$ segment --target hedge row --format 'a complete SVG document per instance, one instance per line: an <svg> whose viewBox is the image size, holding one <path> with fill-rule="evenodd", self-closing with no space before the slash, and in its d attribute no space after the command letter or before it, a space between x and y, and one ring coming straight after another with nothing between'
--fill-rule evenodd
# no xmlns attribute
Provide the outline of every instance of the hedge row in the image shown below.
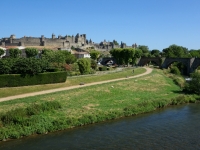
<svg viewBox="0 0 200 150"><path fill-rule="evenodd" d="M8 74L0 75L0 87L14 87L21 86L36 85L43 84L58 83L65 82L67 77L67 72L45 72L47 73L43 73L32 76L28 75L24 76L24 77L18 74Z"/></svg>

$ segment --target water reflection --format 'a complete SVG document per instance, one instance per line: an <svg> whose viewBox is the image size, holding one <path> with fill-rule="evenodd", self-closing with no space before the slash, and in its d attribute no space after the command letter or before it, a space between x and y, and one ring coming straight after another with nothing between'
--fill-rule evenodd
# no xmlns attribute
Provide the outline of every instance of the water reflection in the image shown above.
<svg viewBox="0 0 200 150"><path fill-rule="evenodd" d="M17 140L9 141L0 143L0 149L6 150L9 149L21 150L26 149L32 150L39 149L43 150L46 149L113 149L178 149L200 149L200 137L199 139L200 131L199 127L200 123L200 104L188 104L190 105L185 105L167 108L150 113L127 118L120 119L113 121L106 122L68 130L60 132L51 133L46 135L34 136Z"/></svg>

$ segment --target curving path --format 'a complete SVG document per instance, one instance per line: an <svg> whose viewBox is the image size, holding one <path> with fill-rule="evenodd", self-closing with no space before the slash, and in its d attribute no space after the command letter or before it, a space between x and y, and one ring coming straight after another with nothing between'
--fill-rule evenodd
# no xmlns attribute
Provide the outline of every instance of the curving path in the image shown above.
<svg viewBox="0 0 200 150"><path fill-rule="evenodd" d="M82 87L86 87L88 86L100 84L112 82L116 81L125 80L132 78L135 78L149 74L152 72L152 68L146 68L145 66L146 71L145 73L134 76L127 78L122 78L110 80L97 82L90 83L83 85L79 85L67 87L54 89L48 90L37 92L22 94L14 96L4 97L6 98L0 98L0 102L12 100L20 98L22 98L34 96L45 94L61 91L73 89Z"/></svg>

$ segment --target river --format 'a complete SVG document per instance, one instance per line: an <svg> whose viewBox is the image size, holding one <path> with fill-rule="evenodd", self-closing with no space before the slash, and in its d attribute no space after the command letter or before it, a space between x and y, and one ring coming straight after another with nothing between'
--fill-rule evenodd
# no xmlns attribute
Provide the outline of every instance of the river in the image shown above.
<svg viewBox="0 0 200 150"><path fill-rule="evenodd" d="M152 149L156 150L167 149L182 149L190 150L200 149L200 104L185 104L187 105L174 106L159 110L149 113L131 117L123 118L102 123L95 124L57 132L46 134L48 135L40 135L32 136L16 140L12 140L4 142L0 142L0 150L51 150L80 149L146 149Z"/></svg>

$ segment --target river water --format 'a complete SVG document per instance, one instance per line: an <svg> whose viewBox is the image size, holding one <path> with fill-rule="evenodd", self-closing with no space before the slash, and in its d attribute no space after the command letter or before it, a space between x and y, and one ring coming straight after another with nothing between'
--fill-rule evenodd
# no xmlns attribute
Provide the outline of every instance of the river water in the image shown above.
<svg viewBox="0 0 200 150"><path fill-rule="evenodd" d="M80 149L146 149L160 150L163 149L170 149L184 150L182 149L191 150L200 149L200 104L185 104L187 105L175 106L158 110L153 112L136 116L114 120L102 123L95 124L57 132L44 135L38 135L20 139L3 142L0 142L0 150L51 150Z"/></svg>

